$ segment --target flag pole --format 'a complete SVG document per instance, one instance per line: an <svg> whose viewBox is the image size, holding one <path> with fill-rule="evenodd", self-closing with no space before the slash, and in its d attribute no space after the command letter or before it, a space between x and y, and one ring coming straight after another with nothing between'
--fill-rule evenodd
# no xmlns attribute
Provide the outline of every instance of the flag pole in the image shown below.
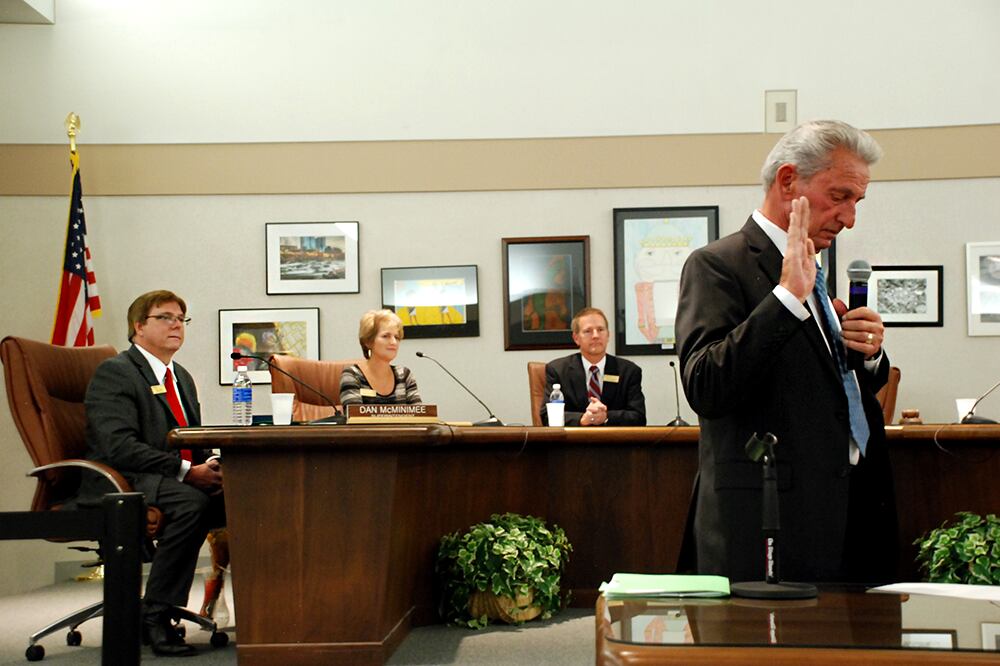
<svg viewBox="0 0 1000 666"><path fill-rule="evenodd" d="M87 242L78 154L75 140L81 124L78 114L70 113L65 120L66 131L70 141L70 158L72 170L72 182L65 247L63 257L61 276L51 343L55 345L76 346L89 346L94 344L92 317L99 317L101 309L91 255Z"/></svg>

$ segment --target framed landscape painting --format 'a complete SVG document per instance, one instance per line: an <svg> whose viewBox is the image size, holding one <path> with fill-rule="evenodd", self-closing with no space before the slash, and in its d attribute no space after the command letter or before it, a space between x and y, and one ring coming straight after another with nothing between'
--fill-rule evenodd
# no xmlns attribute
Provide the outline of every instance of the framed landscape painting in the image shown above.
<svg viewBox="0 0 1000 666"><path fill-rule="evenodd" d="M359 222L340 222L268 223L265 226L266 240L267 294L359 293Z"/></svg>

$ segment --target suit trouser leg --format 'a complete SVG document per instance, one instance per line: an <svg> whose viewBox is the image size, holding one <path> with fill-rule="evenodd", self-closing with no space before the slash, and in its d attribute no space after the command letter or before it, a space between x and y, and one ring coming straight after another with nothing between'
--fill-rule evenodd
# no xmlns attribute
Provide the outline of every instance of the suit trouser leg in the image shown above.
<svg viewBox="0 0 1000 666"><path fill-rule="evenodd" d="M224 502L221 495L211 497L198 489L170 478L164 478L160 485L155 505L164 513L164 530L158 540L145 590L144 598L147 605L160 604L186 606L200 550L210 528L224 524Z"/></svg>
<svg viewBox="0 0 1000 666"><path fill-rule="evenodd" d="M851 470L849 506L843 570L848 581L871 584L880 584L894 581L898 553L897 524L891 475L885 472L881 462L863 459Z"/></svg>

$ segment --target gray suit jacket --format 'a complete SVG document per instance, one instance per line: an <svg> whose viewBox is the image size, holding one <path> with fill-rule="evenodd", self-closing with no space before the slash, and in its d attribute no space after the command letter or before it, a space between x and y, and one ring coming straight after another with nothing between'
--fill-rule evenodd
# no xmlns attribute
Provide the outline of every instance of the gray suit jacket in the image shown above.
<svg viewBox="0 0 1000 666"><path fill-rule="evenodd" d="M835 363L814 320L799 321L771 292L780 279L782 255L752 219L739 231L691 254L682 273L676 330L685 394L700 420L699 465L694 522L697 567L700 572L726 575L735 580L761 580L764 572L761 530L761 467L748 459L743 449L752 432L776 434L781 520L781 563L784 579L812 581L845 580L844 551L852 470L849 466L849 422L847 401ZM881 411L874 394L887 380L889 361L884 354L877 373L857 372L871 435L864 464L871 487L870 525L873 572L894 569L895 508Z"/></svg>
<svg viewBox="0 0 1000 666"><path fill-rule="evenodd" d="M155 505L160 482L163 477L175 477L180 469L180 456L178 451L169 450L166 443L166 433L178 425L171 412L164 393L155 393L153 387L159 385L147 361L139 350L134 346L103 362L97 369L88 387L86 398L88 459L107 464L121 473L133 486L136 491L144 493L149 504ZM189 426L200 426L200 407L193 377L175 361L174 371ZM81 490L81 498L93 498L110 491L110 484L97 474L85 473ZM203 462L206 456L202 451L194 450L192 464Z"/></svg>

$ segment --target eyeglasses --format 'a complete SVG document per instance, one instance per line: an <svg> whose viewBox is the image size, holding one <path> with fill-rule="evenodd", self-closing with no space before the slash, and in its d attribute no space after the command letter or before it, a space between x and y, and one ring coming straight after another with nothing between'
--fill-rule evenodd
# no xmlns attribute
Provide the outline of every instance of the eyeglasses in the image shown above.
<svg viewBox="0 0 1000 666"><path fill-rule="evenodd" d="M167 314L159 314L157 315L151 315L146 317L146 319L155 319L165 324L169 325L176 323L183 325L187 325L191 323L191 318L183 315L178 316Z"/></svg>

